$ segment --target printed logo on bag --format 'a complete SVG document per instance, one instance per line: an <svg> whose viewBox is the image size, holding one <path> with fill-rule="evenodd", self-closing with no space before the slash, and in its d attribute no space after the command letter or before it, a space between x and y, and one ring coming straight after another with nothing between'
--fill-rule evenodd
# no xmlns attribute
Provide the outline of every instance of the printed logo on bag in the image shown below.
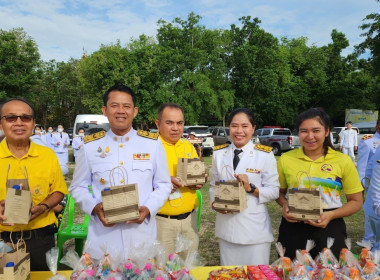
<svg viewBox="0 0 380 280"><path fill-rule="evenodd" d="M246 171L246 172L250 173L254 173L258 174L262 173L262 169L258 169L254 168L255 169L251 168L247 168Z"/></svg>
<svg viewBox="0 0 380 280"><path fill-rule="evenodd" d="M133 159L136 160L149 160L150 158L150 154L148 153L135 153L137 154L133 154Z"/></svg>
<svg viewBox="0 0 380 280"><path fill-rule="evenodd" d="M328 173L332 172L333 168L331 164L323 164L321 167L321 171L324 172Z"/></svg>

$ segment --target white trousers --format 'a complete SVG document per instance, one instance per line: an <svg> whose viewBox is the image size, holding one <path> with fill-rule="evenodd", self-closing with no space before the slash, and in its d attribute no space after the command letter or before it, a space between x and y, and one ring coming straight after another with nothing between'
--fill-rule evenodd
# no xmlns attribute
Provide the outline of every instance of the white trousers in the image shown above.
<svg viewBox="0 0 380 280"><path fill-rule="evenodd" d="M257 265L261 264L265 265L269 265L269 261L271 244L270 242L266 243L256 244L239 244L231 243L222 239L219 239L220 255L220 262L221 266L227 266L250 265Z"/></svg>
<svg viewBox="0 0 380 280"><path fill-rule="evenodd" d="M68 174L69 170L67 163L68 163L68 152L64 153L56 153L61 169L63 175L64 175Z"/></svg>
<svg viewBox="0 0 380 280"><path fill-rule="evenodd" d="M342 150L343 153L348 155L352 160L354 162L355 162L354 147L343 147Z"/></svg>

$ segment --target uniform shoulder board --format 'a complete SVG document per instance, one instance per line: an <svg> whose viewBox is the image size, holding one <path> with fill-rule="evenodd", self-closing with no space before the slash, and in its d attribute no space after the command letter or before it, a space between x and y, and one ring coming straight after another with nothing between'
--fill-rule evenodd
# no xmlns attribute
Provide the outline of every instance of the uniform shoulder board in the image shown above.
<svg viewBox="0 0 380 280"><path fill-rule="evenodd" d="M215 151L218 150L228 147L229 145L227 142L226 144L218 145L219 146L214 146L213 150Z"/></svg>
<svg viewBox="0 0 380 280"><path fill-rule="evenodd" d="M260 144L256 144L254 147L255 149L269 153L271 152L273 148L272 147Z"/></svg>
<svg viewBox="0 0 380 280"><path fill-rule="evenodd" d="M377 160L378 163L380 163L380 160Z"/></svg>
<svg viewBox="0 0 380 280"><path fill-rule="evenodd" d="M147 131L142 130L138 130L137 132L137 136L138 134L139 136L155 140L157 140L159 136L159 133L155 133Z"/></svg>
<svg viewBox="0 0 380 280"><path fill-rule="evenodd" d="M104 131L99 131L99 132L89 135L83 138L85 139L83 140L85 144L102 138L106 135L106 132Z"/></svg>
<svg viewBox="0 0 380 280"><path fill-rule="evenodd" d="M367 134L363 136L362 140L365 140L373 138L373 135L369 134Z"/></svg>

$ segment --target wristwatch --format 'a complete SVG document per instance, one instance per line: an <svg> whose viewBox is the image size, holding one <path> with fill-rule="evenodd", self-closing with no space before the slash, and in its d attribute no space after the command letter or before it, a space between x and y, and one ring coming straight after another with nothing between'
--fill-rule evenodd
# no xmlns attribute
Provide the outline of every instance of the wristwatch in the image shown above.
<svg viewBox="0 0 380 280"><path fill-rule="evenodd" d="M248 193L254 193L255 189L256 191L256 186L254 184L250 183L249 185L251 186L251 190L249 191L245 191Z"/></svg>
<svg viewBox="0 0 380 280"><path fill-rule="evenodd" d="M45 207L47 209L45 211L50 209L50 207L45 203L40 203L42 204L38 204Z"/></svg>

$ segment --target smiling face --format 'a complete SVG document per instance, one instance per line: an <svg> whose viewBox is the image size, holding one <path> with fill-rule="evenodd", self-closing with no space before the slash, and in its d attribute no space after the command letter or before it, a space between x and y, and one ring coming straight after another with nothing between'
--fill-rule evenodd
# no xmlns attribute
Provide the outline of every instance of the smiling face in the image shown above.
<svg viewBox="0 0 380 280"><path fill-rule="evenodd" d="M305 155L309 156L310 155L324 155L324 149L323 144L326 138L329 134L329 130L324 127L321 123L318 117L310 119L307 119L302 122L299 127L299 132L298 134L302 145L304 150Z"/></svg>
<svg viewBox="0 0 380 280"><path fill-rule="evenodd" d="M255 126L253 126L249 120L248 116L244 113L237 113L233 118L229 126L231 140L237 148L241 148L247 144L250 141L255 130Z"/></svg>
<svg viewBox="0 0 380 280"><path fill-rule="evenodd" d="M160 120L156 120L156 125L162 138L167 142L172 144L176 144L179 139L181 138L184 131L184 125L185 123L183 114L181 110L177 108L167 107L162 111L162 115Z"/></svg>
<svg viewBox="0 0 380 280"><path fill-rule="evenodd" d="M5 118L1 118L1 126L3 130L8 143L12 143L21 142L29 143L29 137L32 135L35 124L34 118L28 122L24 122L19 118L14 122L8 122ZM19 116L24 115L33 115L33 112L29 105L21 101L15 100L7 103L3 105L1 112L1 117L6 116L15 115Z"/></svg>
<svg viewBox="0 0 380 280"><path fill-rule="evenodd" d="M138 112L138 108L134 106L134 104L131 95L125 92L117 91L113 91L109 93L108 100L106 106L103 106L102 109L103 114L108 118L111 130L117 135L122 136L129 132L132 126L133 119L135 118Z"/></svg>

